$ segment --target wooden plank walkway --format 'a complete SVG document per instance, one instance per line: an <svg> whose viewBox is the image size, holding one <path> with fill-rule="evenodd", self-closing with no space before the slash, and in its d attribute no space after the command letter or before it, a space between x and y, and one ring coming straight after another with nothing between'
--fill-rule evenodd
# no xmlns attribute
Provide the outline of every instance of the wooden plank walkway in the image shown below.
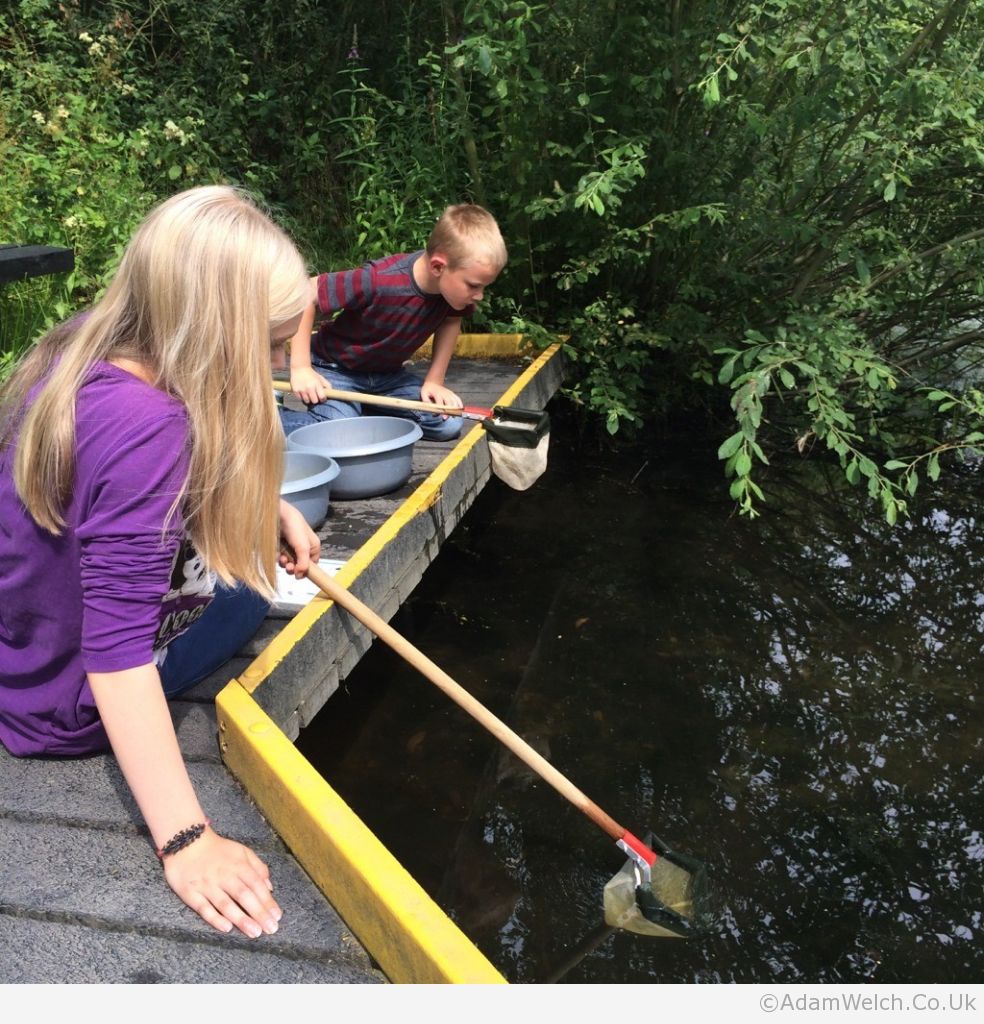
<svg viewBox="0 0 984 1024"><path fill-rule="evenodd" d="M246 675L292 623L271 617L238 657L171 706L179 739L202 802L222 834L250 844L270 865L278 899L285 912L278 934L255 940L218 934L180 903L166 886L138 812L111 755L69 760L15 759L0 748L0 983L135 982L367 983L387 980L223 763L216 737L215 697L233 680ZM285 659L278 682L263 670L262 702L279 710L278 726L291 736L318 711L370 642L346 629L345 644L325 644L322 632L308 629L308 640ZM369 561L359 579L373 594L360 596L388 618L418 581L421 573L488 478L488 465L472 452L465 486L449 487L434 511L433 531L422 545L413 533L390 547L387 557ZM417 443L413 477L399 493L368 502L335 503L323 530L326 558L357 561L371 539L400 513L422 479L457 449L455 444ZM448 380L468 404L492 405L522 369L514 364L457 359ZM542 405L558 386L558 376L543 384Z"/></svg>

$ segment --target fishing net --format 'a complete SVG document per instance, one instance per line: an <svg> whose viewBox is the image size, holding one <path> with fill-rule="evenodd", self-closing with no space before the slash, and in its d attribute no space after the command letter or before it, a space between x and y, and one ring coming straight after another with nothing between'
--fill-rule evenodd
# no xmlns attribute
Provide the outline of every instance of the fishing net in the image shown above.
<svg viewBox="0 0 984 1024"><path fill-rule="evenodd" d="M549 419L545 412L507 407L496 407L493 411L493 416L484 420L483 425L487 433L492 470L494 474L510 487L516 490L527 490L546 470L549 441Z"/></svg>
<svg viewBox="0 0 984 1024"><path fill-rule="evenodd" d="M688 937L696 929L698 908L705 903L706 873L704 866L692 857L670 849L650 832L645 843L658 853L650 869L651 879L644 879L636 862L630 858L622 868L606 885L604 891L604 916L607 924L640 934L659 937Z"/></svg>
<svg viewBox="0 0 984 1024"><path fill-rule="evenodd" d="M639 934L657 937L686 937L686 930L680 927L667 915L663 924L650 920L643 912L643 905L649 902L646 898L646 887L638 885L635 865L628 860L621 870L604 887L604 915L606 924ZM662 903L685 920L692 913L692 901L687 894L688 885L682 885L676 874L683 874L689 882L689 875L680 869L664 873L671 875L667 894L672 902L649 895L656 900L656 908ZM654 866L652 887L658 886L657 875L664 875L661 866L667 862L660 861Z"/></svg>
<svg viewBox="0 0 984 1024"><path fill-rule="evenodd" d="M549 435L544 435L535 448L523 448L513 447L489 437L489 450L493 473L507 485L515 490L527 490L546 470L549 439Z"/></svg>

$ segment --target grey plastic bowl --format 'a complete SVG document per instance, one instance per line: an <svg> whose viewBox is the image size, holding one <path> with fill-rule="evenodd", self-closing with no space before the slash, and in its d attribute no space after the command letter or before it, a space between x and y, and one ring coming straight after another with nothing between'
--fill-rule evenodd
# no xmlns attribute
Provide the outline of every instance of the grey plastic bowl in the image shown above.
<svg viewBox="0 0 984 1024"><path fill-rule="evenodd" d="M287 438L288 450L314 452L333 458L338 463L340 472L332 488L332 497L340 499L366 498L388 493L401 487L411 475L413 446L422 435L421 427L411 419L373 415L325 421L302 427L292 432Z"/></svg>
<svg viewBox="0 0 984 1024"><path fill-rule="evenodd" d="M280 492L282 497L301 512L309 525L315 530L327 516L331 491L331 483L339 476L340 468L332 458L315 452L287 450L284 456L284 474Z"/></svg>

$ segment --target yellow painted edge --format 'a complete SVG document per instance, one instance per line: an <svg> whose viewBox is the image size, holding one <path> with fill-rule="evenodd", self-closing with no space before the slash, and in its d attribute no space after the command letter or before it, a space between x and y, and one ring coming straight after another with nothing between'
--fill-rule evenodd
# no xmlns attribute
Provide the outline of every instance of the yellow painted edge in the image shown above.
<svg viewBox="0 0 984 1024"><path fill-rule="evenodd" d="M399 983L506 984L506 980L387 850L235 680L219 693L216 702L224 760L305 870L390 980Z"/></svg>
<svg viewBox="0 0 984 1024"><path fill-rule="evenodd" d="M510 334L476 334L462 333L458 338L455 348L455 358L509 358L527 353L531 348L531 342L525 341L522 333ZM424 344L415 354L414 358L430 358L432 350L432 336Z"/></svg>
<svg viewBox="0 0 984 1024"><path fill-rule="evenodd" d="M511 405L515 399L532 380L560 350L563 343L557 342L544 349L541 353L512 384L500 398L496 405Z"/></svg>
<svg viewBox="0 0 984 1024"><path fill-rule="evenodd" d="M408 522L434 505L439 500L442 486L453 471L484 438L483 430L472 430L460 441L407 499L348 560L335 577L342 586L349 587L380 553L399 533ZM332 602L317 595L279 632L238 678L242 686L248 693L254 693L261 684L288 655L294 646L331 607ZM503 394L496 404L510 405L530 382L560 350L562 343L556 343L543 351L524 371Z"/></svg>
<svg viewBox="0 0 984 1024"><path fill-rule="evenodd" d="M251 695L333 602L317 596L284 627L241 675L226 685L216 698L225 761L297 859L392 981L502 983L506 981L429 897L293 745ZM481 430L472 430L340 570L336 579L348 588L411 518L435 504L448 476L484 437ZM551 345L519 376L496 404L509 405L562 346Z"/></svg>

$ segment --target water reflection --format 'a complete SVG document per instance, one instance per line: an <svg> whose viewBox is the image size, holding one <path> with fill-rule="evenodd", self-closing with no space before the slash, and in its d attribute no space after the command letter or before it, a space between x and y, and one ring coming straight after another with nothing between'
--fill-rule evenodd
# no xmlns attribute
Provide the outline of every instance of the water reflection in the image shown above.
<svg viewBox="0 0 984 1024"><path fill-rule="evenodd" d="M646 939L601 929L601 889L622 862L611 841L392 655L378 650L300 741L303 750L509 978L519 981L974 981L981 975L981 893L984 880L982 716L976 692L984 661L984 544L975 530L980 477L969 473L895 531L866 521L820 466L797 464L781 483L782 496L753 524L734 519L711 453L642 458L563 452L555 435L548 475L529 493L489 487L426 578L399 627L629 829L655 832L706 862L712 879L713 925L702 937L684 941Z"/></svg>

